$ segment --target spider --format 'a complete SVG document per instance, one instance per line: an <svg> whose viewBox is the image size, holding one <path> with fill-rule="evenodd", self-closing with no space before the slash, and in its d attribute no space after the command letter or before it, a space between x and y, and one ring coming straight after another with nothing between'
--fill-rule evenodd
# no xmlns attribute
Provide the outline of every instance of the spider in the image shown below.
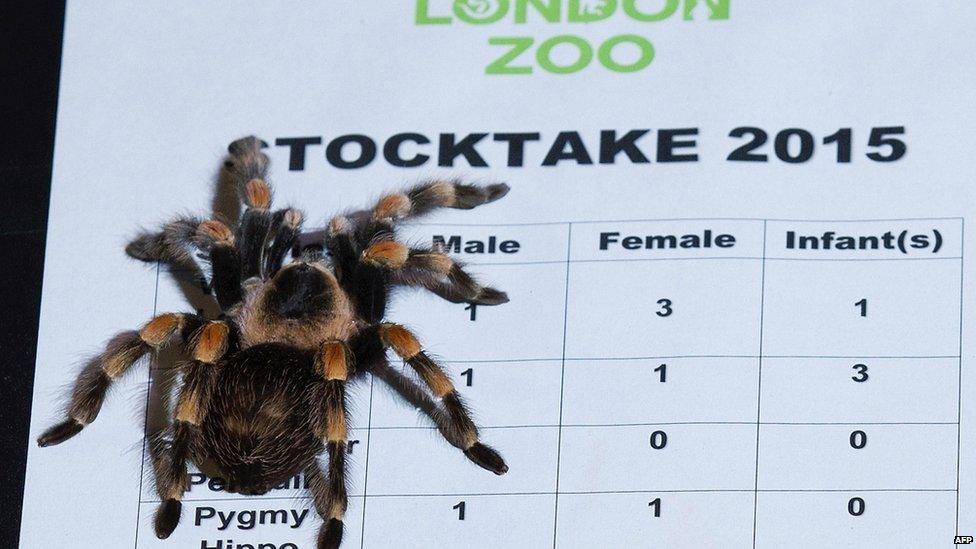
<svg viewBox="0 0 976 549"><path fill-rule="evenodd" d="M389 294L399 286L422 287L449 301L493 306L509 301L505 293L478 283L440 247L410 248L393 237L396 223L442 207L468 209L502 198L510 188L503 183L481 186L434 180L382 197L373 208L334 217L323 231L302 234L303 213L291 208L271 211L271 190L267 182L269 159L261 150L268 145L252 135L232 142L221 172L236 188L245 209L234 230L221 221L179 217L155 233L145 232L127 246L127 254L141 260L180 264L196 261L222 312L215 320L201 314L169 313L156 316L138 330L125 331L112 338L101 354L89 360L76 379L65 419L39 436L39 446L57 445L74 436L96 418L110 386L142 358L170 344L182 344L187 360L178 364L181 375L172 422L151 448L153 471L160 502L153 519L156 536L166 539L178 525L188 481L187 462L214 467L231 492L257 496L303 471L316 509L323 520L316 545L333 549L341 543L347 500L344 472L347 435L346 384L368 372L390 385L400 396L428 415L444 438L476 464L500 476L509 470L502 457L479 439L479 431L445 371L425 353L413 332L384 318ZM391 349L414 370L420 383L389 365L386 350ZM326 471L317 460L323 450L328 454Z"/></svg>

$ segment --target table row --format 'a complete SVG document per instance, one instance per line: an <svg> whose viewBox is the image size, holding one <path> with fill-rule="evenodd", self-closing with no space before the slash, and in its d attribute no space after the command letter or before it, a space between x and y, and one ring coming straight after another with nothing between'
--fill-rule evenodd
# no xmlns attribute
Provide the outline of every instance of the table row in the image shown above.
<svg viewBox="0 0 976 549"><path fill-rule="evenodd" d="M452 254L467 261L485 263L636 260L708 257L747 257L796 260L909 259L960 257L962 253L962 220L948 219L876 221L777 221L720 219L590 222L579 223L475 226L468 225L420 224L402 227L399 232L404 241L441 244Z"/></svg>
<svg viewBox="0 0 976 549"><path fill-rule="evenodd" d="M377 548L482 547L502 548L553 547L566 548L619 547L724 548L760 548L883 547L887 549L950 546L955 534L956 493L951 492L859 492L693 493L565 494L555 495L388 497L351 498L345 521L344 546ZM224 549L239 544L273 543L276 549L312 547L320 522L308 500L255 497L245 501L186 502L182 522L169 540L161 541L150 535L140 535L137 547L220 547ZM142 503L140 531L151 532L155 502Z"/></svg>
<svg viewBox="0 0 976 549"><path fill-rule="evenodd" d="M482 429L482 440L502 453L511 470L499 478L476 467L432 429L352 429L347 466L350 494L391 495L555 493L557 485L561 493L672 490L755 490L787 490L955 489L957 477L957 430L955 425L875 425L851 427L831 426L761 426L757 435L756 425L672 425L611 427L524 428ZM186 500L241 497L226 493L220 483L196 474ZM297 478L270 494L287 496L302 482ZM145 471L143 499L153 499L151 471Z"/></svg>
<svg viewBox="0 0 976 549"><path fill-rule="evenodd" d="M428 349L454 360L499 360L573 358L624 358L654 356L714 355L753 356L761 353L768 356L959 356L961 261L853 262L765 262L732 259L706 261L581 263L566 265L488 265L470 269L486 284L507 291L511 301L496 307L448 303L428 292L403 290L392 303L386 319L411 326ZM156 297L156 312L191 310L170 273L163 272Z"/></svg>
<svg viewBox="0 0 976 549"><path fill-rule="evenodd" d="M631 360L579 360L557 361L443 363L461 395L474 410L481 426L559 425L561 412L562 425L589 425L680 422L724 422L769 423L952 423L958 420L959 359L811 359L763 358L760 371L759 358L667 358ZM374 377L371 397L369 377L349 386L353 426L414 427L426 425L413 407L387 388L383 381ZM395 365L407 375L414 376L409 367Z"/></svg>

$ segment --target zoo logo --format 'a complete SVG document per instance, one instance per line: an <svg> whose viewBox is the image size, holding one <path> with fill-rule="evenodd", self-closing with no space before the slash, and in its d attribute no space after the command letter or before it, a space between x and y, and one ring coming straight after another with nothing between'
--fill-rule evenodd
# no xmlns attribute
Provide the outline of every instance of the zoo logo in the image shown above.
<svg viewBox="0 0 976 549"><path fill-rule="evenodd" d="M731 0L665 0L664 5L654 10L636 0L443 0L441 15L431 15L431 5L439 0L416 0L416 25L438 25L451 24L455 21L472 25L485 25L498 22L511 14L514 24L527 24L531 10L542 21L550 23L590 24L601 22L618 13L636 22L649 23L663 21L677 15L686 21L696 20L704 10L708 20L728 20ZM649 66L655 57L655 49L650 40L635 33L612 36L599 45L593 45L585 37L571 34L561 34L542 40L536 48L536 38L527 36L501 36L488 38L489 45L508 49L485 67L485 73L491 75L515 75L532 74L537 67L552 74L570 74L578 72L589 66L595 58L606 70L621 73L637 72ZM637 54L637 59L622 63L614 54L616 47L624 44ZM552 57L552 51L558 47L576 50L572 61L559 63ZM535 64L530 64L522 60L534 48ZM445 13L449 1L452 16Z"/></svg>

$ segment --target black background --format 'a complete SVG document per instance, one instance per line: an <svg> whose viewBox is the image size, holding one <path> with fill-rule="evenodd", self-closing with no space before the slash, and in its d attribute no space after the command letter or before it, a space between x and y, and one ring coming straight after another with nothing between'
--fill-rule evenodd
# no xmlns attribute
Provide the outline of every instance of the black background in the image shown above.
<svg viewBox="0 0 976 549"><path fill-rule="evenodd" d="M51 172L65 2L41 0L4 6L0 22L0 218L0 379L0 535L0 548L18 547L29 423L33 384ZM51 524L56 528L56 517L51 517Z"/></svg>

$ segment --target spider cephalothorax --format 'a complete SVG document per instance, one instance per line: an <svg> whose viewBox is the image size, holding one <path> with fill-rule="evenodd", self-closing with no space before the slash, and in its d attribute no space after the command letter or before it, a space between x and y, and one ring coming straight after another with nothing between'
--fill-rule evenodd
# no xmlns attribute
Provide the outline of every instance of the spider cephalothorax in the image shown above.
<svg viewBox="0 0 976 549"><path fill-rule="evenodd" d="M261 141L251 136L231 143L223 174L233 183L247 208L234 223L180 217L156 233L144 233L126 248L134 258L197 268L222 312L215 320L199 314L167 313L155 317L140 329L121 333L111 339L104 352L88 362L75 384L66 419L39 436L40 446L62 443L95 419L110 385L143 357L170 343L183 344L188 360L180 366L182 376L173 421L166 435L152 440L153 470L161 503L154 519L157 536L167 538L178 524L187 483L187 462L215 469L234 493L261 494L303 470L317 510L325 521L319 533L318 547L338 547L347 503L344 468L347 435L345 386L349 380L369 372L391 385L396 392L430 417L444 437L478 465L500 475L508 470L500 455L479 441L478 430L444 370L426 355L413 333L384 319L389 290L401 285L423 287L450 301L495 305L508 301L504 293L477 283L440 248L412 249L394 239L395 222L443 207L468 209L503 197L509 189L504 183L483 187L436 180L382 198L373 208L335 217L324 231L301 234L302 213L292 208L271 211L271 192L267 182L268 160ZM386 350L391 349L416 371L420 384L389 365ZM328 469L322 470L316 456L328 453Z"/></svg>

